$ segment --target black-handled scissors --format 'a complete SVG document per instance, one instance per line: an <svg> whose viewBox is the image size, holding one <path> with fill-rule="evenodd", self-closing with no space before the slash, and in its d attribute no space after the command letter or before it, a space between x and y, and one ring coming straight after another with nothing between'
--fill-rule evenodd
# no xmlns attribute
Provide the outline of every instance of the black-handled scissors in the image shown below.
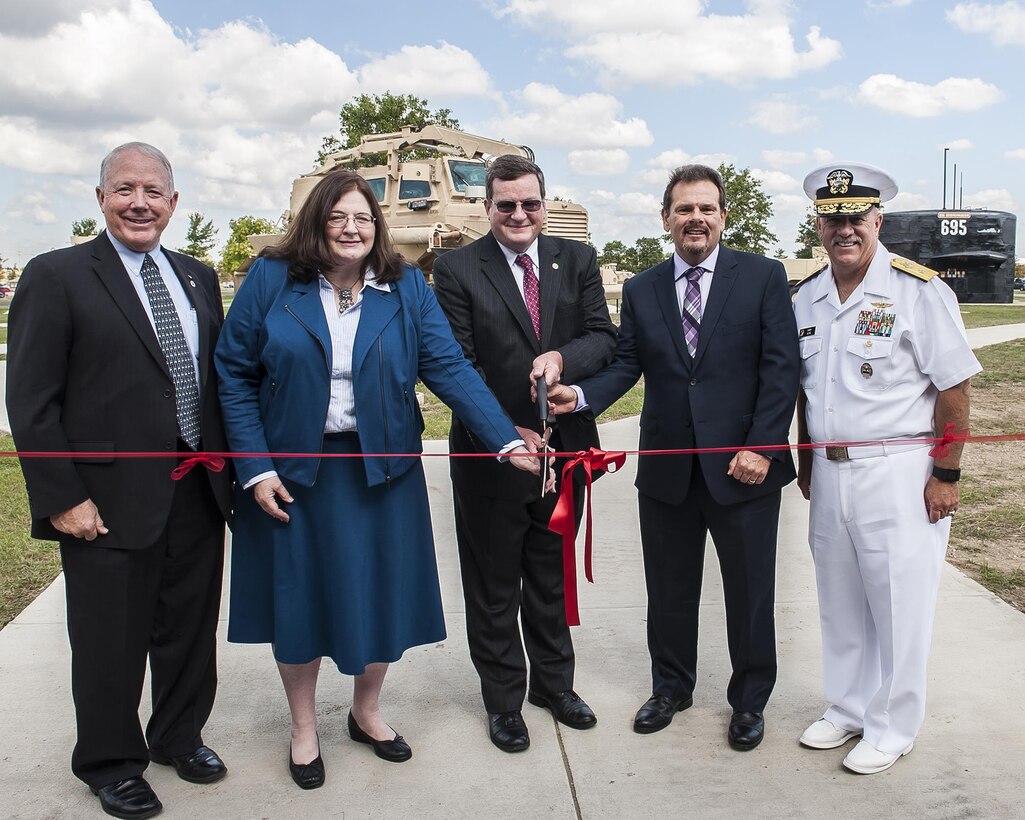
<svg viewBox="0 0 1025 820"><path fill-rule="evenodd" d="M543 496L550 477L549 440L552 430L552 425L549 419L549 414L547 396L547 387L544 377L540 376L536 380L535 384L537 396L537 405L538 417L542 424L542 464L541 469L542 491Z"/></svg>

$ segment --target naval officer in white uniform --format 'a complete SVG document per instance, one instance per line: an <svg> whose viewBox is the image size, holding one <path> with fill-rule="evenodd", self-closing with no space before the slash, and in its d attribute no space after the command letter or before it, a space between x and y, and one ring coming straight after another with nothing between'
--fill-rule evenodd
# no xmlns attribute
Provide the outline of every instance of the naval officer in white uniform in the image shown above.
<svg viewBox="0 0 1025 820"><path fill-rule="evenodd" d="M884 171L858 163L836 163L811 171L803 185L815 208L817 229L830 264L802 283L794 300L802 364L798 409L799 441L817 443L875 441L871 446L819 447L800 450L798 485L811 504L809 538L816 569L823 648L825 715L806 729L800 743L815 749L835 749L860 734L862 738L842 762L847 769L864 775L884 771L910 751L925 715L926 670L938 584L950 530L950 516L958 509L961 442L932 457L930 444L900 441L942 435L949 424L962 431L968 428L970 378L982 369L968 344L955 295L934 271L890 253L877 241L882 220L881 204L896 195L897 185Z"/></svg>

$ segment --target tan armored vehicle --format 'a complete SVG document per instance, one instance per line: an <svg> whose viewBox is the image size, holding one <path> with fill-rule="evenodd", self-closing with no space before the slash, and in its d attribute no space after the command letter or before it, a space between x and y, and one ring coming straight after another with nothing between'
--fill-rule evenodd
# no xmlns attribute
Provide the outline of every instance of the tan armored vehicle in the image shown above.
<svg viewBox="0 0 1025 820"><path fill-rule="evenodd" d="M359 145L329 155L322 166L296 180L293 184L287 221L296 213L308 194L324 175L340 167L350 167L366 179L377 196L397 250L405 257L420 266L429 280L435 256L475 240L488 232L489 225L483 204L485 196L485 172L489 158L509 154L534 159L532 149L435 125L429 125L419 129L406 126L401 131L364 136ZM566 201L547 200L543 231L550 235L586 241L588 237L588 215L581 205ZM257 252L276 241L275 235L250 236L250 241ZM401 159L417 149L429 149L436 154L420 159ZM375 154L382 163L366 167L353 167L362 160L373 159Z"/></svg>

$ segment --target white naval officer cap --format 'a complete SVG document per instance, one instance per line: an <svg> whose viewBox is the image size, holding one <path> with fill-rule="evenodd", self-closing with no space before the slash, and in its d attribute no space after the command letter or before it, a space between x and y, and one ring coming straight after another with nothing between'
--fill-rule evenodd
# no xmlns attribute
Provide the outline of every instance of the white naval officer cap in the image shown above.
<svg viewBox="0 0 1025 820"><path fill-rule="evenodd" d="M881 169L862 163L839 163L835 162L815 169L807 175L803 185L806 195L813 200L815 214L821 216L831 216L858 215L866 212L872 207L892 199L898 191L897 185L891 176Z"/></svg>

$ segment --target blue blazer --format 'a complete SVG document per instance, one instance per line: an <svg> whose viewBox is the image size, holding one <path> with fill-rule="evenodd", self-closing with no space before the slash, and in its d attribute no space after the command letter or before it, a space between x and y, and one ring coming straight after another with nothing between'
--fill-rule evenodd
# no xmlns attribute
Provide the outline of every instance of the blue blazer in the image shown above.
<svg viewBox="0 0 1025 820"><path fill-rule="evenodd" d="M215 353L225 425L231 451L243 453L321 453L330 396L331 342L317 282L301 283L288 277L288 260L260 258L252 265L229 310ZM462 418L493 453L520 436L455 341L448 322L419 269L407 267L404 276L387 292L368 287L362 291L362 307L354 345L352 374L359 439L363 453L421 453L424 424L414 391L418 377ZM243 483L263 472L275 470L281 478L307 487L314 484L321 459L255 456L234 459L238 478ZM416 458L364 458L368 486L379 485L408 471Z"/></svg>

